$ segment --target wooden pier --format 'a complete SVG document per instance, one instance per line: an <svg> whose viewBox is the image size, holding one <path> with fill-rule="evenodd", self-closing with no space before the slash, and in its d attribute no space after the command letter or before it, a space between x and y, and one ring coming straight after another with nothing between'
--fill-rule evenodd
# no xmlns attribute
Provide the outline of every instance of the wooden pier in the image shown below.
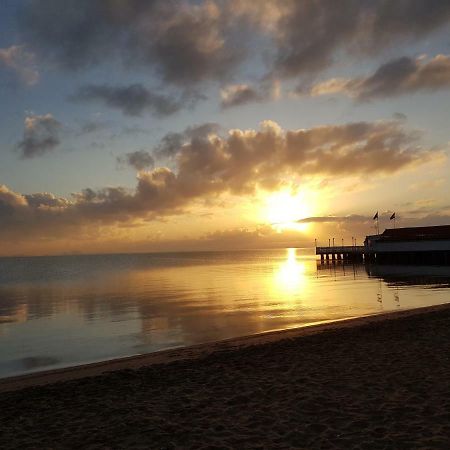
<svg viewBox="0 0 450 450"><path fill-rule="evenodd" d="M364 246L335 246L319 247L319 245L316 249L316 255L320 255L322 261L331 259L332 261L336 260L359 261L363 261L364 258L365 248Z"/></svg>

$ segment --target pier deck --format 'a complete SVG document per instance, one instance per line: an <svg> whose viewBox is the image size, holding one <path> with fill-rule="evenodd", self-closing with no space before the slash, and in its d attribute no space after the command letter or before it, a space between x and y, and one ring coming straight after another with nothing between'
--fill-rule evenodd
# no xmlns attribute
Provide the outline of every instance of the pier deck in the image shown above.
<svg viewBox="0 0 450 450"><path fill-rule="evenodd" d="M356 260L362 260L364 256L365 248L364 246L326 246L322 247L318 246L316 249L316 255L320 255L322 260L325 259L333 259Z"/></svg>

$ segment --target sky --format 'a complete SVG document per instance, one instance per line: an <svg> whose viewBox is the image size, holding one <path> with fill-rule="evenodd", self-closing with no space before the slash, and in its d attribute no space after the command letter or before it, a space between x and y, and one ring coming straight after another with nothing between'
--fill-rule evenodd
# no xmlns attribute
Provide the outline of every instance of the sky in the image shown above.
<svg viewBox="0 0 450 450"><path fill-rule="evenodd" d="M388 218L396 212L396 227L450 224L450 126L450 2L446 0L264 0L150 0L0 0L0 256L119 252L218 250L313 246L314 242L361 243L366 235L374 233L374 213L379 212L381 230L395 225Z"/></svg>

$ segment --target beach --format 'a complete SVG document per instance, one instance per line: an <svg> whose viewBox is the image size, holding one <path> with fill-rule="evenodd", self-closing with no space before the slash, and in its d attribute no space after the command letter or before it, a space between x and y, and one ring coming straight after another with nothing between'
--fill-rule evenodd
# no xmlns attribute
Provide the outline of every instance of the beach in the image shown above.
<svg viewBox="0 0 450 450"><path fill-rule="evenodd" d="M302 329L281 331L181 349L170 350L149 355L20 377L0 381L0 448L240 448L450 448L450 307L444 305L341 321Z"/></svg>

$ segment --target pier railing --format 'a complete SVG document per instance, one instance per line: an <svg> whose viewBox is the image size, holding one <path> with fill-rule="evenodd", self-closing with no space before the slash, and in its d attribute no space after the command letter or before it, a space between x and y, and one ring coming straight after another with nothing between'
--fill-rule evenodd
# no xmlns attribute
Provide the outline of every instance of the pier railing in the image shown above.
<svg viewBox="0 0 450 450"><path fill-rule="evenodd" d="M347 254L360 255L364 254L365 248L364 246L317 246L316 249L316 255L322 255L343 254Z"/></svg>

